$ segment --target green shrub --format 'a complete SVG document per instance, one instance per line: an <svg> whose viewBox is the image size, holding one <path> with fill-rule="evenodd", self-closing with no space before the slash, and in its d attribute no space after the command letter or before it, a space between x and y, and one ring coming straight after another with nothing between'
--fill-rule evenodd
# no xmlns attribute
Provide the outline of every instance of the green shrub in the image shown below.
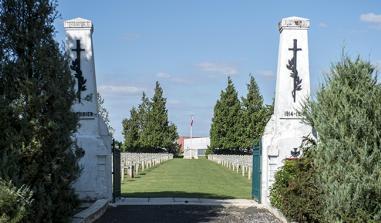
<svg viewBox="0 0 381 223"><path fill-rule="evenodd" d="M31 201L32 194L28 187L23 186L19 188L15 187L10 181L8 182L0 179L0 223L16 223L21 221L26 216L28 212L28 208L30 207L32 200Z"/></svg>
<svg viewBox="0 0 381 223"><path fill-rule="evenodd" d="M321 222L321 192L316 183L316 173L313 166L311 158L304 157L300 159L290 160L286 160L284 166L278 170L275 176L275 181L271 189L270 196L270 200L272 205L280 210L288 219L300 222Z"/></svg>
<svg viewBox="0 0 381 223"><path fill-rule="evenodd" d="M273 205L281 210L288 218L301 222L381 222L381 143L380 139L381 125L381 87L374 75L374 67L369 63L358 58L354 61L346 56L342 61L334 65L327 77L326 82L317 93L316 100L307 102L303 113L306 121L318 132L318 139L316 144L309 148L311 153L307 152L301 160L288 160L276 175L271 194L271 201Z"/></svg>
<svg viewBox="0 0 381 223"><path fill-rule="evenodd" d="M315 149L315 153L313 157L316 168L319 173L319 183L323 191L324 222L381 222L381 111L381 88L376 78L374 66L369 63L358 58L354 60L346 57L332 67L325 84L317 93L316 100L309 103L305 113L306 118L318 133L319 139Z"/></svg>

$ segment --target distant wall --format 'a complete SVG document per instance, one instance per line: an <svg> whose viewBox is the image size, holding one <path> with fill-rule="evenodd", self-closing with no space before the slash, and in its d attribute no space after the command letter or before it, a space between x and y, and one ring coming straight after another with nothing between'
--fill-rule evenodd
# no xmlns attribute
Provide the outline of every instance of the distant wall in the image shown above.
<svg viewBox="0 0 381 223"><path fill-rule="evenodd" d="M184 158L187 159L198 158L198 156L200 156L204 155L206 150L210 144L210 138L208 137L197 137L199 138L184 139Z"/></svg>

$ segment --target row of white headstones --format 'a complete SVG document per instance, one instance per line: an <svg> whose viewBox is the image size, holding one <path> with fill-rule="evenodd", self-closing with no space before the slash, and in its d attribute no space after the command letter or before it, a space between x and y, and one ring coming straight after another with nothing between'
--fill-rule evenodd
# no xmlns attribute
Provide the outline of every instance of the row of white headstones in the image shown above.
<svg viewBox="0 0 381 223"><path fill-rule="evenodd" d="M122 182L126 175L133 178L145 170L156 166L161 164L166 161L173 159L173 155L166 153L121 153L121 176ZM208 160L212 161L230 169L245 176L249 179L251 179L252 167L252 155L216 155L208 155Z"/></svg>
<svg viewBox="0 0 381 223"><path fill-rule="evenodd" d="M249 180L251 179L252 171L252 155L208 155L208 160L215 162L221 165L239 173L241 172L242 176L246 176Z"/></svg>
<svg viewBox="0 0 381 223"><path fill-rule="evenodd" d="M124 152L126 153L121 153L121 179L123 183L123 181L126 175L127 175L131 178L133 178L139 174L139 172L140 172L158 165L166 161L173 159L173 154L163 153L130 153Z"/></svg>

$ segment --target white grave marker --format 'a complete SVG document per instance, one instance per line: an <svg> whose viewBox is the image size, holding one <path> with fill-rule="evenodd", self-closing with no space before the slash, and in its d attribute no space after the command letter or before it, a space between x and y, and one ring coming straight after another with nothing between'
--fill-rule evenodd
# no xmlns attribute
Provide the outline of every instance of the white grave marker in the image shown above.
<svg viewBox="0 0 381 223"><path fill-rule="evenodd" d="M283 18L279 24L280 39L279 46L278 62L274 113L266 126L262 140L262 161L261 166L262 170L261 183L261 202L265 204L269 204L269 190L274 180L274 175L278 168L282 166L286 158L290 158L297 155L300 151L294 150L301 145L303 137L311 133L312 128L301 121L301 117L298 111L301 107L301 103L310 95L309 61L308 56L308 31L310 24L308 19L297 17Z"/></svg>
<svg viewBox="0 0 381 223"><path fill-rule="evenodd" d="M76 81L75 88L77 95L77 100L72 109L79 115L80 123L80 127L75 135L78 146L84 150L84 155L79 162L83 169L80 178L75 182L74 187L81 200L94 200L103 198L112 199L112 162L111 143L112 139L102 118L98 116L97 107L97 97L94 57L92 38L93 26L91 21L80 18L75 19L64 21L64 26L66 34L66 49L72 60L70 64L71 69Z"/></svg>

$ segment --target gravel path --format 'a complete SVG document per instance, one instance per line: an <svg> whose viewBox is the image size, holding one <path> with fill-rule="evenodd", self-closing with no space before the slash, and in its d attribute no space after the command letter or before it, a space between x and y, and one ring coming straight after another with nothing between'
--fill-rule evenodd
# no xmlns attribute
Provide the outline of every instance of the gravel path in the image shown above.
<svg viewBox="0 0 381 223"><path fill-rule="evenodd" d="M259 209L255 207L244 208L232 207L210 206L173 205L166 205L164 206L127 206L109 207L108 211L95 223L119 223L123 222L132 223L136 222L139 223L174 223L178 222L185 223L203 222L236 223L280 223L282 222L265 209Z"/></svg>

